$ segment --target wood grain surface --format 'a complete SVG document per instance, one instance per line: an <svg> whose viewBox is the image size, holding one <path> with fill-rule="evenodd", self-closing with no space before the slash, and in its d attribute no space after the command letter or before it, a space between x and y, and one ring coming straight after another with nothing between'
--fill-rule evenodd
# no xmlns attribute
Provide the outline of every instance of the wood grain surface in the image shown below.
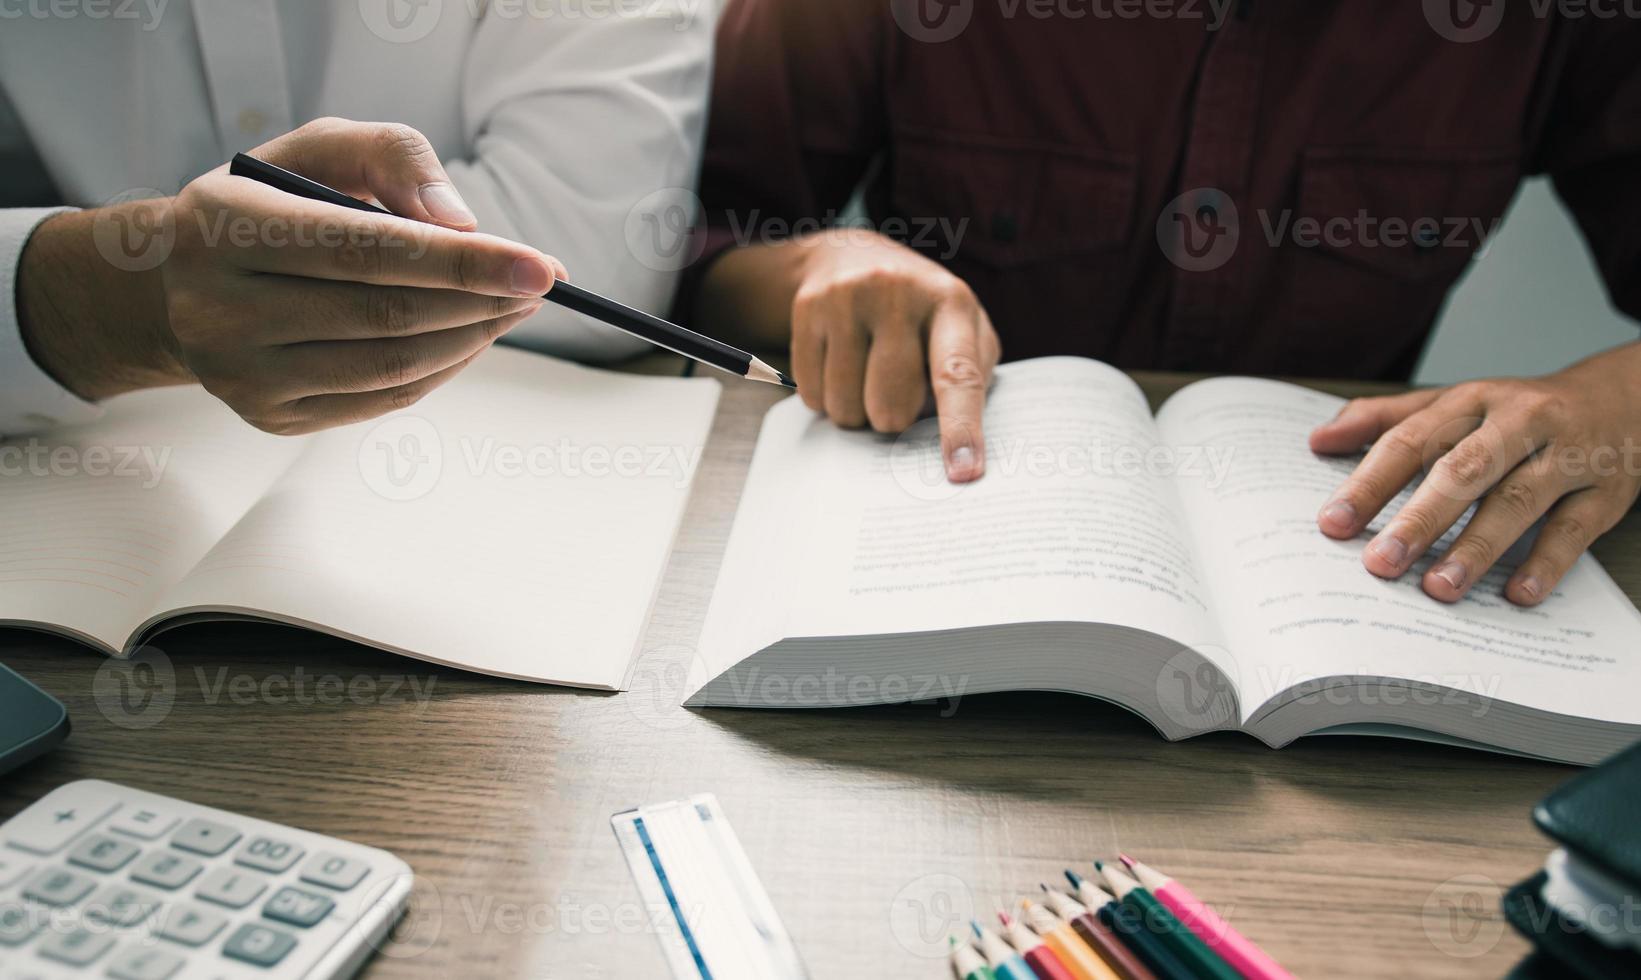
<svg viewBox="0 0 1641 980"><path fill-rule="evenodd" d="M63 748L4 779L0 812L7 817L58 784L81 777L103 778L386 848L406 859L420 877L412 913L365 973L371 977L663 978L666 973L651 926L607 824L613 811L705 791L717 793L815 978L948 977L938 951L947 933L1059 877L1062 867L1125 850L1173 873L1301 977L1499 977L1526 949L1498 916L1500 891L1537 868L1549 847L1528 822L1530 806L1574 769L1399 740L1313 738L1277 752L1236 733L1167 744L1137 717L1098 702L1060 695L1000 695L898 707L798 712L681 709L682 673L698 634L762 414L781 394L765 386L730 380L628 694L595 694L485 679L290 630L241 626L198 626L163 637L155 672L138 674L68 642L17 632L0 634L0 658L68 704L75 730ZM1633 600L1641 600L1641 521L1633 514L1596 552ZM1147 393L1162 397L1185 379L1142 375Z"/></svg>

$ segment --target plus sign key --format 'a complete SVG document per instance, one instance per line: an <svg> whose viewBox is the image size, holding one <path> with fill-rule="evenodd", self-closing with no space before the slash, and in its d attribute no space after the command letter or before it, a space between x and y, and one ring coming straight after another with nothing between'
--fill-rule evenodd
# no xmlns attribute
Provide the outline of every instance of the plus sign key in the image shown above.
<svg viewBox="0 0 1641 980"><path fill-rule="evenodd" d="M49 855L58 851L84 831L104 819L119 806L113 797L99 792L94 788L72 784L60 788L37 802L12 820L5 828L7 842L12 846L41 855Z"/></svg>

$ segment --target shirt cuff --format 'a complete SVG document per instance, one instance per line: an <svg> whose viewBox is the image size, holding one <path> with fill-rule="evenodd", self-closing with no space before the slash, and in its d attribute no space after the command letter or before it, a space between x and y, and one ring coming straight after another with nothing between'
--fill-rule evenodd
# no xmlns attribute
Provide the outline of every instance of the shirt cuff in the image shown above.
<svg viewBox="0 0 1641 980"><path fill-rule="evenodd" d="M65 388L40 367L27 350L23 342L17 305L17 278L23 249L35 229L47 218L72 209L66 208L0 209L0 438L31 433L63 425L91 421L101 415L101 408L83 400Z"/></svg>

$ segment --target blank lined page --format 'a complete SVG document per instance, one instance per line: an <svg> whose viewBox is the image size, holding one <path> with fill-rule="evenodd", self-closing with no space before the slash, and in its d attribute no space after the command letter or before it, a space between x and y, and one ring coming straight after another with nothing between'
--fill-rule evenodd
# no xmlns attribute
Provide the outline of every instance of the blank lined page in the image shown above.
<svg viewBox="0 0 1641 980"><path fill-rule="evenodd" d="M0 623L55 628L119 652L134 629L152 614L157 597L186 573L243 514L301 450L302 441L267 435L244 423L217 399L195 386L142 392L109 400L105 417L94 423L0 443Z"/></svg>
<svg viewBox="0 0 1641 980"><path fill-rule="evenodd" d="M621 687L636 649L712 419L720 387L715 380L641 377L591 370L516 351L495 349L419 405L386 419L317 435L297 462L163 600L172 610L228 609L316 627L409 655L497 675L608 689Z"/></svg>

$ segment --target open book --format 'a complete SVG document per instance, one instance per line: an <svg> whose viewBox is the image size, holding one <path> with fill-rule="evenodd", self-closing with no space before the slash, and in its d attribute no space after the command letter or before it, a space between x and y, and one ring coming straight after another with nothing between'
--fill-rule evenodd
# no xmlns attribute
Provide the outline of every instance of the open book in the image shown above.
<svg viewBox="0 0 1641 980"><path fill-rule="evenodd" d="M197 387L122 395L96 423L0 444L0 623L67 634L107 653L126 656L166 629L197 620L248 618L303 626L421 659L506 677L606 689L624 686L715 410L719 383L600 372L498 347L418 405L384 419L295 439L262 434Z"/></svg>
<svg viewBox="0 0 1641 980"><path fill-rule="evenodd" d="M949 697L999 690L1057 690L1104 698L1141 714L1171 740L1216 729L1241 729L1276 747L1313 732L1372 732L1442 740L1571 762L1592 763L1641 736L1641 616L1594 560L1585 556L1541 608L1517 608L1501 597L1505 571L1493 571L1464 601L1449 607L1423 595L1419 583L1429 557L1398 582L1378 580L1361 567L1361 540L1334 542L1317 531L1314 516L1356 462L1317 458L1307 448L1307 433L1339 410L1341 400L1299 387L1251 379L1216 379L1184 388L1153 418L1139 389L1124 374L1094 361L1054 357L1003 366L987 407L988 470L982 481L960 488L944 481L932 421L896 440L837 430L789 399L767 416L691 674L687 704L818 707Z"/></svg>

